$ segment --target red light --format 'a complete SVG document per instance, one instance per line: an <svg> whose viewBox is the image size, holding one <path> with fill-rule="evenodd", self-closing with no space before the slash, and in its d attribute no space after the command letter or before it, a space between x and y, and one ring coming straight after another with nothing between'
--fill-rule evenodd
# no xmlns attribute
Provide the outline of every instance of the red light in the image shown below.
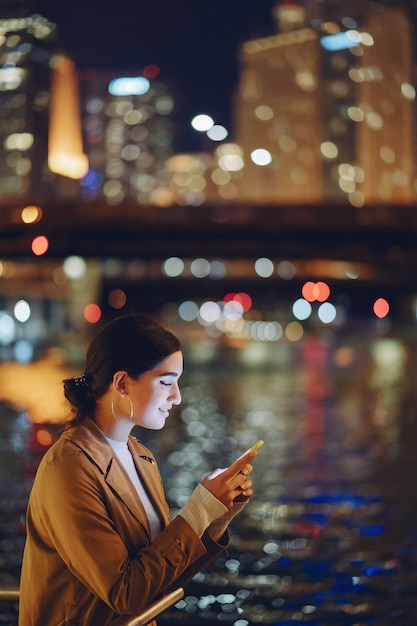
<svg viewBox="0 0 417 626"><path fill-rule="evenodd" d="M383 318L387 316L389 312L390 308L389 303L384 298L380 298L375 301L375 302L373 306L373 310L375 315L379 318Z"/></svg>
<svg viewBox="0 0 417 626"><path fill-rule="evenodd" d="M143 76L149 79L154 78L160 74L160 68L156 65L152 64L145 67L142 72Z"/></svg>
<svg viewBox="0 0 417 626"><path fill-rule="evenodd" d="M42 235L40 235L33 239L31 246L32 251L36 256L40 256L46 253L49 247L49 242L46 236Z"/></svg>
<svg viewBox="0 0 417 626"><path fill-rule="evenodd" d="M317 299L314 293L315 283L311 281L308 281L303 285L302 290L302 295L304 299L310 302L312 302Z"/></svg>
<svg viewBox="0 0 417 626"><path fill-rule="evenodd" d="M93 324L98 322L100 320L101 316L102 313L100 308L97 304L93 303L90 303L85 307L84 312L84 317L86 321Z"/></svg>
<svg viewBox="0 0 417 626"><path fill-rule="evenodd" d="M330 295L330 290L329 286L325 283L321 281L316 283L309 281L303 285L302 290L302 294L303 298L309 302L317 301L322 302L326 301Z"/></svg>
<svg viewBox="0 0 417 626"><path fill-rule="evenodd" d="M230 301L234 300L234 299L237 293L231 292L227 294L226 294L223 299L224 303L230 302Z"/></svg>
<svg viewBox="0 0 417 626"><path fill-rule="evenodd" d="M233 299L241 304L244 312L246 312L250 310L252 306L252 299L249 294L248 294L244 292L240 292L235 295Z"/></svg>
<svg viewBox="0 0 417 626"><path fill-rule="evenodd" d="M314 289L315 294L317 289L317 293L316 298L319 302L323 302L329 298L330 294L330 289L328 285L326 283L322 282L317 282Z"/></svg>

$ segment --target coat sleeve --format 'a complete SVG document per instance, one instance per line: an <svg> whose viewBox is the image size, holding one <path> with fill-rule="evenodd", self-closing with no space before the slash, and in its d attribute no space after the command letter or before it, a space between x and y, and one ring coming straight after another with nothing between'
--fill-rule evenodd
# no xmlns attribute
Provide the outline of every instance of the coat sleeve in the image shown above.
<svg viewBox="0 0 417 626"><path fill-rule="evenodd" d="M138 537L142 537L142 543L130 552L117 529L117 525L109 512L103 493L103 483L97 478L97 469L84 453L60 455L59 462L55 457L43 468L28 513L28 523L34 531L35 518L38 526L32 534L48 550L49 546L56 551L74 577L93 594L101 599L117 614L135 614L143 610L152 599L175 587L180 581L189 578L197 571L193 565L201 561L201 567L213 559L223 548L222 544L207 543L199 538L184 519L177 515L149 544L144 528L138 528Z"/></svg>

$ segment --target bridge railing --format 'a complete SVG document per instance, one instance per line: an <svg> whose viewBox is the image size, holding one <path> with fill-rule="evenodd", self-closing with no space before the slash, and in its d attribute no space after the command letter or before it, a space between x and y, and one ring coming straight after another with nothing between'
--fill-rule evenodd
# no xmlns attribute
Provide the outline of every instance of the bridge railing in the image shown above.
<svg viewBox="0 0 417 626"><path fill-rule="evenodd" d="M180 587L172 592L156 600L147 607L142 613L126 622L124 626L145 626L155 619L159 615L164 611L178 602L184 595L184 590ZM20 594L18 587L0 587L0 601L18 601Z"/></svg>

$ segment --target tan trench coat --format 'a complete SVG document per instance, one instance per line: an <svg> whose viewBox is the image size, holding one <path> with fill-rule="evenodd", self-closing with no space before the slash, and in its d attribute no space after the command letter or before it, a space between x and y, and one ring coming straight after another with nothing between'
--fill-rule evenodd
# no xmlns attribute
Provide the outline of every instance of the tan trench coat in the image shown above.
<svg viewBox="0 0 417 626"><path fill-rule="evenodd" d="M180 515L170 521L159 470L151 452L133 437L129 437L129 445L138 472L161 519L163 529L152 542L146 514L136 491L108 442L93 421L87 420L82 424L67 430L47 452L40 464L29 500L27 515L27 536L23 559L20 588L19 626L118 626L138 614L156 597L183 584L213 560L226 547L212 541L206 533L201 540Z"/></svg>

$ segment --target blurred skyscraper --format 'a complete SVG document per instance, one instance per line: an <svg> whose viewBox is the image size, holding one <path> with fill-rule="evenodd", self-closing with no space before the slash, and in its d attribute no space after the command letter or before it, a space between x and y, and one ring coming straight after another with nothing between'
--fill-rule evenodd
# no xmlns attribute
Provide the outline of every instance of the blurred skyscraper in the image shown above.
<svg viewBox="0 0 417 626"><path fill-rule="evenodd" d="M74 65L70 58L56 49L55 38L56 26L46 18L32 12L31 2L7 1L0 2L0 204L12 206L27 203L39 204L49 197L60 198L73 198L79 196L79 178L87 171L87 161L82 149L82 142L78 83Z"/></svg>
<svg viewBox="0 0 417 626"><path fill-rule="evenodd" d="M240 148L244 165L235 181L239 199L252 203L319 203L323 201L347 201L356 208L368 204L411 204L415 199L415 96L412 36L409 15L401 2L371 3L357 0L334 2L309 0L303 8L299 2L278 2L273 10L280 33L246 42L240 50L240 80L235 102L235 140Z"/></svg>
<svg viewBox="0 0 417 626"><path fill-rule="evenodd" d="M134 72L127 75L92 71L85 74L83 105L85 144L90 164L90 170L82 182L84 200L103 200L112 207L123 203L164 205L173 201L167 187L167 160L174 152L175 124L175 110L176 104L172 88L158 78L159 68L150 65L141 72Z"/></svg>

